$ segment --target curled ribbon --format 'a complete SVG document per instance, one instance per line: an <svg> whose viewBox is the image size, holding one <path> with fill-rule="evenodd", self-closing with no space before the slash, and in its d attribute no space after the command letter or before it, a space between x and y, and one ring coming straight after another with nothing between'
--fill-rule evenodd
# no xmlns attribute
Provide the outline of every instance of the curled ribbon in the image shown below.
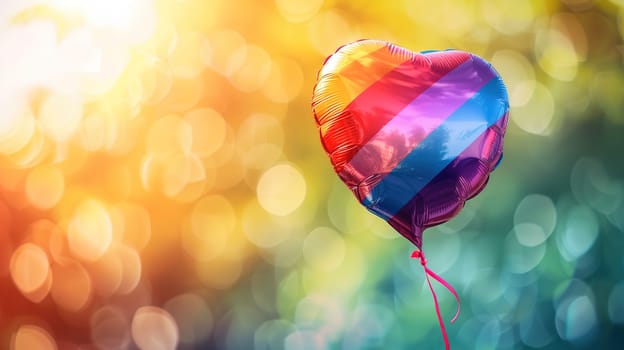
<svg viewBox="0 0 624 350"><path fill-rule="evenodd" d="M429 277L433 278L446 288L455 298L457 302L457 310L454 316L450 322L454 323L458 317L460 313L461 303L458 295L454 288L447 282L442 278L432 271L427 267L427 261L425 257L423 252L419 250L415 250L411 255L411 258L420 259L420 263L423 267L426 274L426 279L433 298L438 319L442 335L446 346L446 350L450 350L450 345L441 314L436 294Z"/></svg>

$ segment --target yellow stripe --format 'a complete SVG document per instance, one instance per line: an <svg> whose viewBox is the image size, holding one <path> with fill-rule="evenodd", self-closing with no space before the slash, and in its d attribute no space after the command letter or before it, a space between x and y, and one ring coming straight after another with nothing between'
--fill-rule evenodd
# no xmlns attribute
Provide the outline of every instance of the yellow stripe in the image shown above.
<svg viewBox="0 0 624 350"><path fill-rule="evenodd" d="M378 41L366 40L345 45L339 49L325 62L320 72L320 77L328 73L336 73L342 70L346 66L368 55L373 52L385 47L385 43Z"/></svg>

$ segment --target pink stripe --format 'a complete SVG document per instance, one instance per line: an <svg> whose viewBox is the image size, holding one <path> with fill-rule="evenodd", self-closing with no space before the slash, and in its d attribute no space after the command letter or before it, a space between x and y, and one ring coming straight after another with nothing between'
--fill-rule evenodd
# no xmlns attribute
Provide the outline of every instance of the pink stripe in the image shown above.
<svg viewBox="0 0 624 350"><path fill-rule="evenodd" d="M443 77L421 94L402 110L369 140L344 167L342 173L346 174L358 183L373 174L389 172L399 163L450 115L474 95L481 88L495 76L492 69L480 69L475 66L475 61L472 57ZM374 155L381 160L381 169L370 169L370 158ZM405 147L393 147L392 152L384 149L391 142L394 146L398 141L388 141L396 138L400 138ZM396 83L397 89L396 93L401 93L404 86L410 82L400 82ZM381 154L392 155L384 157L380 157ZM383 107L383 101L378 103Z"/></svg>

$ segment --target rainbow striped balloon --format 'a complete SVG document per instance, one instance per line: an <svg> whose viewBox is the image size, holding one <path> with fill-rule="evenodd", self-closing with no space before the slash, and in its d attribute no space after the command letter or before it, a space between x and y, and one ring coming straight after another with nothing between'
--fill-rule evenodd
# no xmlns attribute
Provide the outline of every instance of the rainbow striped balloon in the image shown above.
<svg viewBox="0 0 624 350"><path fill-rule="evenodd" d="M382 41L364 40L343 46L327 59L319 73L312 100L312 108L320 132L322 143L338 175L363 205L390 224L418 247L422 249L422 233L425 228L445 222L454 216L463 208L465 201L479 193L487 182L490 174L502 157L503 139L507 123L509 107L507 94L503 81L489 63L476 55L457 50L413 52Z"/></svg>

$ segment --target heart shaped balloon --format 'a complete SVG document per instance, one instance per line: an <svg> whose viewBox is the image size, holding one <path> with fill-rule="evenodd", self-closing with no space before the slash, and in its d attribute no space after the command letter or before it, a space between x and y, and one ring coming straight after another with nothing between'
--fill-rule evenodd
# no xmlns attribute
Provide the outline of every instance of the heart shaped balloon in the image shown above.
<svg viewBox="0 0 624 350"><path fill-rule="evenodd" d="M457 50L413 52L382 41L362 40L341 47L327 59L319 73L312 100L312 107L323 145L336 172L361 203L421 249L423 229L448 221L462 209L466 200L476 195L484 188L490 174L502 157L503 139L507 123L509 107L507 93L502 79L489 63L476 55Z"/></svg>

